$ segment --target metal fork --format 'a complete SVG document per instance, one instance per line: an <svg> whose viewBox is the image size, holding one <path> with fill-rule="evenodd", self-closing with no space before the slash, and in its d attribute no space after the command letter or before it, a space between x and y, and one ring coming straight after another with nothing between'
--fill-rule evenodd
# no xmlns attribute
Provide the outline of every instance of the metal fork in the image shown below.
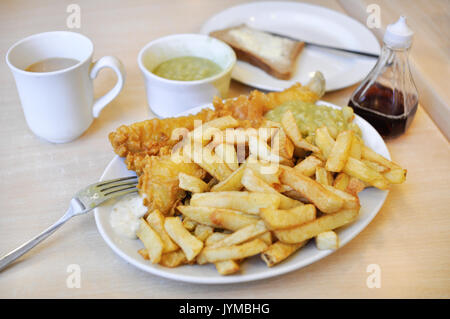
<svg viewBox="0 0 450 319"><path fill-rule="evenodd" d="M138 180L137 176L132 176L106 181L100 182L90 185L76 193L70 203L70 207L62 217L52 225L36 236L19 247L0 258L0 271L1 271L14 261L30 250L52 234L67 221L74 216L84 214L90 211L104 202L111 199L137 191L136 185Z"/></svg>

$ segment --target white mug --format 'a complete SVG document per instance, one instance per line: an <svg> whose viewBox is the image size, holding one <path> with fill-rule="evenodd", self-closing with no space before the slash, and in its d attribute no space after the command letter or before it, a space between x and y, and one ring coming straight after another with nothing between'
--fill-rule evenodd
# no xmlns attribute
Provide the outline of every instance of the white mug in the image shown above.
<svg viewBox="0 0 450 319"><path fill-rule="evenodd" d="M78 33L65 31L55 31L36 34L21 40L12 46L7 52L6 61L14 76L25 117L29 127L34 134L50 142L57 143L63 143L71 141L79 137L91 124L94 118L98 117L102 109L116 97L124 86L125 72L123 65L116 57L106 56L92 64L92 59L94 46L90 39ZM101 69L108 67L113 69L117 76L117 83L109 92L94 101L93 88L93 80ZM24 70L29 66L35 63L50 58L68 58L80 61L75 65L61 70L50 72L29 72Z"/></svg>
<svg viewBox="0 0 450 319"><path fill-rule="evenodd" d="M225 98L228 92L229 88L232 70L236 62L236 56L232 48L220 40L205 35L197 34L178 34L164 37L153 41L147 44L140 52L138 56L138 64L144 77L148 103L152 111L159 117L170 117L175 116L182 112L197 106L212 102L214 96ZM184 56L195 56L210 59L222 68L221 72L213 76L204 79L192 81L183 81L171 80L160 77L151 72L160 64L170 59Z"/></svg>

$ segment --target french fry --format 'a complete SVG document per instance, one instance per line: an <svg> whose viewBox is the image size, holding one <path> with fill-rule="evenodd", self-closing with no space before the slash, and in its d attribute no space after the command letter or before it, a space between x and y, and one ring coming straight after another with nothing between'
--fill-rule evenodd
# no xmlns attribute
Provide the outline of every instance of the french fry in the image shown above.
<svg viewBox="0 0 450 319"><path fill-rule="evenodd" d="M256 130L252 128L247 129L248 135L251 136L258 136L259 138L267 143L269 142L269 140L273 139L279 129L278 128L270 127L261 127Z"/></svg>
<svg viewBox="0 0 450 319"><path fill-rule="evenodd" d="M203 124L197 127L192 131L190 132L188 136L192 141L197 142L202 144L212 139L213 132L222 130L228 128L234 128L239 125L238 121L231 116L225 116L223 117L217 118Z"/></svg>
<svg viewBox="0 0 450 319"><path fill-rule="evenodd" d="M276 194L272 194L252 192L227 191L225 192L219 192L197 193L192 195L190 202L190 206L198 206L222 208L230 209L239 211L250 214L258 215L261 208L278 208L280 204L280 198Z"/></svg>
<svg viewBox="0 0 450 319"><path fill-rule="evenodd" d="M213 232L213 234L212 234L206 239L205 244L206 246L210 246L215 243L227 237L228 235L228 234L221 232Z"/></svg>
<svg viewBox="0 0 450 319"><path fill-rule="evenodd" d="M323 167L317 167L316 170L315 176L318 183L325 185L331 185L333 182L333 178L332 173L328 171Z"/></svg>
<svg viewBox="0 0 450 319"><path fill-rule="evenodd" d="M391 169L401 169L401 167L397 164L387 159L373 150L366 146L362 146L362 159L374 162Z"/></svg>
<svg viewBox="0 0 450 319"><path fill-rule="evenodd" d="M221 160L217 155L210 152L207 148L203 148L202 151L203 160L197 164L203 168L214 177L218 180L221 181L225 180L228 176L232 174L233 171L224 163Z"/></svg>
<svg viewBox="0 0 450 319"><path fill-rule="evenodd" d="M289 165L290 161L277 154L274 153L264 140L257 136L249 136L249 150L250 154L251 154L259 159L273 163L283 163Z"/></svg>
<svg viewBox="0 0 450 319"><path fill-rule="evenodd" d="M179 173L179 187L182 189L195 193L201 193L207 191L209 188L208 184L204 182L204 181L197 177L183 173Z"/></svg>
<svg viewBox="0 0 450 319"><path fill-rule="evenodd" d="M290 139L288 138L283 129L278 129L271 141L271 148L275 153L280 155L281 157L289 159L293 157L294 151L294 145Z"/></svg>
<svg viewBox="0 0 450 319"><path fill-rule="evenodd" d="M223 143L230 145L238 145L243 146L248 145L250 136L257 136L263 141L268 142L276 133L277 129L272 127L259 127L258 129L252 128L228 128L223 130L218 133L214 134L214 139L208 144L212 144L213 147Z"/></svg>
<svg viewBox="0 0 450 319"><path fill-rule="evenodd" d="M335 141L334 140L329 133L329 132L326 126L325 126L318 128L315 133L315 143L319 148L321 152L321 155L326 159L327 159L332 150Z"/></svg>
<svg viewBox="0 0 450 319"><path fill-rule="evenodd" d="M215 263L216 268L220 275L229 275L238 272L240 268L239 264L233 260L227 260L223 261L220 261Z"/></svg>
<svg viewBox="0 0 450 319"><path fill-rule="evenodd" d="M281 262L290 256L299 249L305 245L307 241L295 244L288 244L279 241L269 246L261 255L261 257L268 267L271 267Z"/></svg>
<svg viewBox="0 0 450 319"><path fill-rule="evenodd" d="M343 207L345 209L359 209L360 207L360 203L358 197L355 195L353 195L344 191L342 191L331 186L326 185L325 188L341 198L344 202Z"/></svg>
<svg viewBox="0 0 450 319"><path fill-rule="evenodd" d="M274 186L275 190L281 193L282 193L294 190L290 187L290 186L282 184L279 184Z"/></svg>
<svg viewBox="0 0 450 319"><path fill-rule="evenodd" d="M184 215L202 224L214 227L235 231L250 224L256 223L258 220L254 217L249 216L233 210L228 209L207 207L183 206L178 206L177 209Z"/></svg>
<svg viewBox="0 0 450 319"><path fill-rule="evenodd" d="M346 191L347 187L349 183L350 178L347 174L340 172L336 177L333 183L333 187L334 187L337 189L344 191Z"/></svg>
<svg viewBox="0 0 450 319"><path fill-rule="evenodd" d="M210 226L199 224L198 224L195 229L194 232L195 237L204 242L210 235L212 235L214 228Z"/></svg>
<svg viewBox="0 0 450 319"><path fill-rule="evenodd" d="M184 217L182 222L184 227L189 231L194 231L196 227L198 224L197 222L189 218L185 217Z"/></svg>
<svg viewBox="0 0 450 319"><path fill-rule="evenodd" d="M242 129L244 128L231 129L227 129L224 131L222 131L222 136L218 138L215 144L216 146L220 143L226 143L232 145L248 145L251 136L258 137L263 141L267 143L270 139L274 137L278 129L273 127L261 127L257 129L253 128Z"/></svg>
<svg viewBox="0 0 450 319"><path fill-rule="evenodd" d="M333 172L340 172L344 167L347 161L349 155L353 140L353 131L349 130L348 131L344 131L338 134L338 135L332 149L328 156L327 161L325 165L326 170Z"/></svg>
<svg viewBox="0 0 450 319"><path fill-rule="evenodd" d="M349 157L352 157L356 159L361 159L362 151L362 147L364 144L360 137L355 134L353 134L352 143L349 154Z"/></svg>
<svg viewBox="0 0 450 319"><path fill-rule="evenodd" d="M243 176L241 181L245 188L250 191L270 194L274 194L280 198L279 209L286 209L302 205L302 203L277 192L275 189L266 183L256 175L252 169L247 168L244 172Z"/></svg>
<svg viewBox="0 0 450 319"><path fill-rule="evenodd" d="M143 248L138 250L139 255L142 255L140 256L147 260L149 260L149 255L147 249Z"/></svg>
<svg viewBox="0 0 450 319"><path fill-rule="evenodd" d="M281 123L265 119L264 120L264 121L262 125L263 127L276 128L282 128L282 127Z"/></svg>
<svg viewBox="0 0 450 319"><path fill-rule="evenodd" d="M238 245L229 246L217 248L205 247L201 253L199 257L201 256L208 262L214 263L219 261L243 259L260 253L264 251L268 246L266 243L259 239L254 239L254 240Z"/></svg>
<svg viewBox="0 0 450 319"><path fill-rule="evenodd" d="M346 192L355 196L357 196L359 192L365 189L366 188L366 184L360 180L354 177L350 177L347 187L345 190Z"/></svg>
<svg viewBox="0 0 450 319"><path fill-rule="evenodd" d="M159 263L161 258L164 247L164 245L159 236L148 224L142 217L140 221L139 227L136 233L137 237L141 240L145 247L149 256L150 261L153 263Z"/></svg>
<svg viewBox="0 0 450 319"><path fill-rule="evenodd" d="M185 254L184 253L182 249L176 251L168 253L163 254L159 263L163 266L171 268L177 267L179 266L187 263L187 259Z"/></svg>
<svg viewBox="0 0 450 319"><path fill-rule="evenodd" d="M283 229L295 227L309 222L316 218L316 210L314 206L310 204L292 208L288 210L281 210L271 209L265 208L261 209L260 215L264 222L267 228L271 230Z"/></svg>
<svg viewBox="0 0 450 319"><path fill-rule="evenodd" d="M382 165L378 163L367 160L362 160L362 162L372 169L380 173L382 173L386 172L390 170L389 168Z"/></svg>
<svg viewBox="0 0 450 319"><path fill-rule="evenodd" d="M280 177L281 182L288 185L298 192L316 206L321 211L325 213L334 213L341 209L344 203L345 202L341 198L325 188L323 185L299 173L295 170L291 168L287 168L283 167Z"/></svg>
<svg viewBox="0 0 450 319"><path fill-rule="evenodd" d="M227 143L228 144L244 147L248 144L248 141L249 131L245 129L241 128L238 128L234 129L226 129L223 134L223 142Z"/></svg>
<svg viewBox="0 0 450 319"><path fill-rule="evenodd" d="M166 217L164 225L166 231L171 238L183 251L188 261L192 260L199 254L203 247L203 242L198 239L194 236L189 233L189 231L184 228L181 220L177 217Z"/></svg>
<svg viewBox="0 0 450 319"><path fill-rule="evenodd" d="M274 232L275 236L282 242L290 244L299 243L314 237L323 232L335 229L342 226L346 225L352 222L357 218L359 209L345 209L333 214L326 214L306 224L304 224L294 228L283 230L278 230Z"/></svg>
<svg viewBox="0 0 450 319"><path fill-rule="evenodd" d="M211 152L211 150L205 147L198 143L194 143L192 146L192 152L188 152L186 153L193 162L197 164L218 180L221 181L225 180L233 171L224 163L221 160L217 155Z"/></svg>
<svg viewBox="0 0 450 319"><path fill-rule="evenodd" d="M296 121L291 111L289 110L284 113L281 120L281 124L286 134L291 140L295 146L301 149L305 149L310 151L319 153L320 152L319 148L303 139L299 129L298 128Z"/></svg>
<svg viewBox="0 0 450 319"><path fill-rule="evenodd" d="M242 189L243 185L242 185L241 181L244 171L246 167L246 163L242 163L244 164L241 164L237 170L236 170L225 179L212 187L210 192L232 191L237 191L241 189Z"/></svg>
<svg viewBox="0 0 450 319"><path fill-rule="evenodd" d="M228 260L224 261L216 262L215 265L217 270L220 274L225 275L231 274L236 272L239 271L239 264L235 261L231 260ZM215 232L212 234L206 239L205 244L206 246L210 246L228 236L227 234L219 232ZM203 264L207 263L207 262L200 254L197 258L196 262L199 264Z"/></svg>
<svg viewBox="0 0 450 319"><path fill-rule="evenodd" d="M223 143L218 145L214 148L214 150L216 155L233 171L234 171L239 168L239 165L236 151L234 146L230 144Z"/></svg>
<svg viewBox="0 0 450 319"><path fill-rule="evenodd" d="M261 240L267 244L267 245L271 245L273 241L272 234L270 231L264 233L257 237Z"/></svg>
<svg viewBox="0 0 450 319"><path fill-rule="evenodd" d="M215 129L218 131L212 131L207 133L212 133L211 136L212 140L209 140L203 143L205 146L211 149L213 149L219 145L225 143L226 143L225 138L225 130L220 130Z"/></svg>
<svg viewBox="0 0 450 319"><path fill-rule="evenodd" d="M382 174L386 180L387 179L390 183L395 184L399 184L403 183L406 179L406 173L407 173L406 169L400 168L391 168L389 171Z"/></svg>
<svg viewBox="0 0 450 319"><path fill-rule="evenodd" d="M217 128L211 127L207 127L203 132L203 136L201 144L207 148L211 150L212 150L218 145L222 143L223 135L223 131ZM200 143L200 141L196 139L195 138L194 143Z"/></svg>
<svg viewBox="0 0 450 319"><path fill-rule="evenodd" d="M317 249L322 250L336 249L339 248L339 240L338 236L335 232L330 230L330 231L323 232L317 235L315 238L316 245Z"/></svg>
<svg viewBox="0 0 450 319"><path fill-rule="evenodd" d="M317 167L321 167L323 166L323 162L319 159L316 157L312 155L310 155L303 160L295 166L293 168L297 170L304 175L310 177L314 175Z"/></svg>
<svg viewBox="0 0 450 319"><path fill-rule="evenodd" d="M361 161L353 158L348 158L347 162L343 170L343 172L351 176L355 177L368 184L381 189L387 189L389 185L388 180L382 175L369 167Z"/></svg>
<svg viewBox="0 0 450 319"><path fill-rule="evenodd" d="M163 253L166 253L178 250L179 248L171 239L166 232L164 228L164 215L158 210L154 210L147 216L146 221L159 236L163 244Z"/></svg>
<svg viewBox="0 0 450 319"><path fill-rule="evenodd" d="M260 221L254 224L251 224L236 231L226 236L222 239L209 245L208 247L216 248L235 245L243 243L267 232L269 230L265 226L264 221Z"/></svg>
<svg viewBox="0 0 450 319"><path fill-rule="evenodd" d="M301 202L303 204L307 204L311 202L307 199L307 198L297 191L291 188L291 187L287 185L285 185L291 189L284 192L285 197L286 196L297 201ZM289 209L287 208L282 208L285 209Z"/></svg>
<svg viewBox="0 0 450 319"><path fill-rule="evenodd" d="M276 185L280 184L279 177L281 172L277 164L264 162L253 158L249 158L247 162L247 168L252 169L254 173L272 187Z"/></svg>
<svg viewBox="0 0 450 319"><path fill-rule="evenodd" d="M208 184L208 189L211 190L211 188L218 184L220 182L215 178L213 177L208 181L207 186Z"/></svg>
<svg viewBox="0 0 450 319"><path fill-rule="evenodd" d="M259 234L255 237L266 243L268 246L272 244L272 236L271 232L266 229L263 222L259 220L258 225L250 225L230 234L219 232L215 232L210 236L209 236L205 242L205 245L212 248L216 248L229 246L238 244L254 238L256 234ZM204 256L201 254L197 256L196 261L199 264L205 264L208 262ZM261 235L261 233L264 229L264 231Z"/></svg>

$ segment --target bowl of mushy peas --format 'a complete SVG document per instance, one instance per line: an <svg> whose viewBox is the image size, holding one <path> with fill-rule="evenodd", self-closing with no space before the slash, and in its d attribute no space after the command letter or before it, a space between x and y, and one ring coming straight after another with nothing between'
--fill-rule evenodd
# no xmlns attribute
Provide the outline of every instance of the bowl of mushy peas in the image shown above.
<svg viewBox="0 0 450 319"><path fill-rule="evenodd" d="M220 40L202 34L176 34L157 39L147 44L140 52L138 56L138 63L144 78L148 104L153 113L160 117L171 117L199 105L210 103L215 95L225 99L228 93L232 70L236 62L236 56L232 48Z"/></svg>

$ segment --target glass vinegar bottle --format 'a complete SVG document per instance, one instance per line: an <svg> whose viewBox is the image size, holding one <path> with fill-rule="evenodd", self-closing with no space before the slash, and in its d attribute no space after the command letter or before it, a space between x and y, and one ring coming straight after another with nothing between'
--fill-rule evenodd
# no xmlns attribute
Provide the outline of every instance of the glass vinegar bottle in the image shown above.
<svg viewBox="0 0 450 319"><path fill-rule="evenodd" d="M349 104L357 114L364 118L375 127L380 134L386 138L398 136L405 132L410 125L416 112L418 105L418 93L411 74L408 58L409 50L411 45L413 32L409 28L406 23L406 19L402 16L396 23L388 26L383 41L384 42L378 62L368 75L362 82L352 95L350 99Z"/></svg>

